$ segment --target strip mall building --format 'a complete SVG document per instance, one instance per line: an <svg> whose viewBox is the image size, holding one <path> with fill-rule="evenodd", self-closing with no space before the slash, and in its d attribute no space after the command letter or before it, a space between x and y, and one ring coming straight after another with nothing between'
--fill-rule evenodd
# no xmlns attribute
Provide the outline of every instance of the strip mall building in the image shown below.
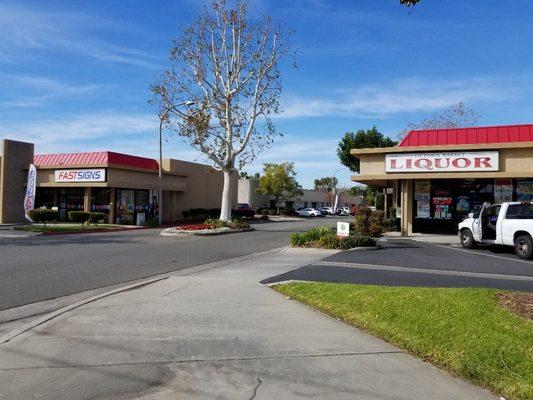
<svg viewBox="0 0 533 400"><path fill-rule="evenodd" d="M157 160L106 151L100 152L40 155L34 155L34 144L9 140L3 140L0 164L0 223L16 223L25 221L23 207L29 164L35 164L37 171L37 185L35 207L57 208L60 220L66 220L69 211L93 211L107 214L109 223L134 224L157 209L158 177L159 166ZM163 199L162 208L164 221L174 221L182 218L181 212L193 208L219 208L223 184L223 175L209 166L195 163L165 158L162 163L163 175ZM237 184L235 179L233 205L237 200Z"/></svg>
<svg viewBox="0 0 533 400"><path fill-rule="evenodd" d="M403 236L418 232L456 232L458 222L485 202L520 201L533 201L533 125L501 126L411 131L396 147L354 149L350 152L360 160L360 174L352 177L354 181L369 185L388 189L392 194L392 204L401 220L401 231Z"/></svg>

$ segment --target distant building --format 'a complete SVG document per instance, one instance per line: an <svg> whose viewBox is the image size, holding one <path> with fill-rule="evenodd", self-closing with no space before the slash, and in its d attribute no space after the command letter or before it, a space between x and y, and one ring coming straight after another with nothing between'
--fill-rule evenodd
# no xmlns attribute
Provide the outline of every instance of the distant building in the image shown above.
<svg viewBox="0 0 533 400"><path fill-rule="evenodd" d="M44 207L57 209L60 220L68 220L68 211L94 211L106 214L108 223L134 224L141 219L155 214L158 208L158 162L153 159L106 151L96 152L34 155L34 144L9 140L3 140L0 156L0 223L13 223L25 221L23 206L28 169L32 162L37 168L37 184L35 208ZM163 177L162 181L163 191L163 220L168 222L182 219L182 211L194 208L220 208L223 185L223 177L222 173L207 165L165 158L162 162ZM232 199L232 204L236 203L236 194ZM235 194L237 185L232 189Z"/></svg>
<svg viewBox="0 0 533 400"><path fill-rule="evenodd" d="M308 189L303 189L302 195L284 199L280 199L278 204L272 196L268 196L257 193L257 189L259 186L259 181L256 179L239 179L238 188L238 202L248 204L254 208L275 208L278 206L282 208L291 208L295 209L309 207L317 207L332 206L334 200L331 192ZM348 193L340 193L339 198L338 207L346 206L361 205L363 200L361 196L353 196Z"/></svg>

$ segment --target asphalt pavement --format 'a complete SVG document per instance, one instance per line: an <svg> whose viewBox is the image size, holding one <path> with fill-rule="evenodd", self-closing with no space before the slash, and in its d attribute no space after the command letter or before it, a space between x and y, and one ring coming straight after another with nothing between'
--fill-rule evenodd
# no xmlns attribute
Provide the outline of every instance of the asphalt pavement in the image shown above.
<svg viewBox="0 0 533 400"><path fill-rule="evenodd" d="M357 250L341 252L325 259L293 271L266 279L263 283L270 283L288 280L323 281L341 283L354 283L399 286L462 287L488 287L513 290L533 291L533 261L519 259L510 249L499 247L487 247L474 250L467 250L453 246L425 243L402 239L385 241L380 249L372 250Z"/></svg>
<svg viewBox="0 0 533 400"><path fill-rule="evenodd" d="M0 237L0 310L43 301L140 279L212 262L275 248L287 245L290 233L305 230L317 225L334 225L339 218L329 217L292 221L259 223L255 224L256 231L208 237L193 236L175 237L162 237L158 229L97 233L42 236L8 236ZM349 217L339 217L345 221Z"/></svg>
<svg viewBox="0 0 533 400"><path fill-rule="evenodd" d="M89 399L198 400L272 399L295 400L306 399L339 400L343 399L445 400L498 399L486 390L476 387L410 355L406 352L277 293L258 282L270 274L279 274L319 260L332 252L312 249L282 249L174 272L166 279L137 289L115 294L81 306L42 324L0 345L0 399L85 400Z"/></svg>

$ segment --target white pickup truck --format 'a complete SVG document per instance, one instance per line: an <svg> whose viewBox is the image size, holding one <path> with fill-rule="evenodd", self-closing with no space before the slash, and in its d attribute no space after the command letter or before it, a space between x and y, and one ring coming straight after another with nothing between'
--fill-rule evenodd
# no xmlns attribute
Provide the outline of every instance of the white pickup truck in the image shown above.
<svg viewBox="0 0 533 400"><path fill-rule="evenodd" d="M458 227L461 243L464 248L474 248L477 243L514 246L516 254L521 258L526 259L530 259L533 255L533 203L527 202L503 202L505 203L493 204L485 203L478 213L470 213L467 218L460 223Z"/></svg>

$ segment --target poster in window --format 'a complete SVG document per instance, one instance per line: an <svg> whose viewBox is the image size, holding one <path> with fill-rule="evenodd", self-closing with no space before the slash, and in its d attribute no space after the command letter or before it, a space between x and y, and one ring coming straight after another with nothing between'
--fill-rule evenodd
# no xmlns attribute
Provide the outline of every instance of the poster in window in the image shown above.
<svg viewBox="0 0 533 400"><path fill-rule="evenodd" d="M430 218L430 204L429 200L418 200L417 203L417 210L416 217L419 218Z"/></svg>
<svg viewBox="0 0 533 400"><path fill-rule="evenodd" d="M465 196L459 196L457 199L456 210L459 212L466 212L470 211L471 207L469 197Z"/></svg>
<svg viewBox="0 0 533 400"><path fill-rule="evenodd" d="M415 183L415 190L414 199L418 201L422 200L423 201L429 201L430 199L430 180L416 180Z"/></svg>
<svg viewBox="0 0 533 400"><path fill-rule="evenodd" d="M513 191L513 186L512 179L495 179L494 186L494 202L501 202L512 201Z"/></svg>
<svg viewBox="0 0 533 400"><path fill-rule="evenodd" d="M516 188L517 196L517 200L520 201L532 201L533 199L533 180L525 180L521 181L517 181L517 190Z"/></svg>

